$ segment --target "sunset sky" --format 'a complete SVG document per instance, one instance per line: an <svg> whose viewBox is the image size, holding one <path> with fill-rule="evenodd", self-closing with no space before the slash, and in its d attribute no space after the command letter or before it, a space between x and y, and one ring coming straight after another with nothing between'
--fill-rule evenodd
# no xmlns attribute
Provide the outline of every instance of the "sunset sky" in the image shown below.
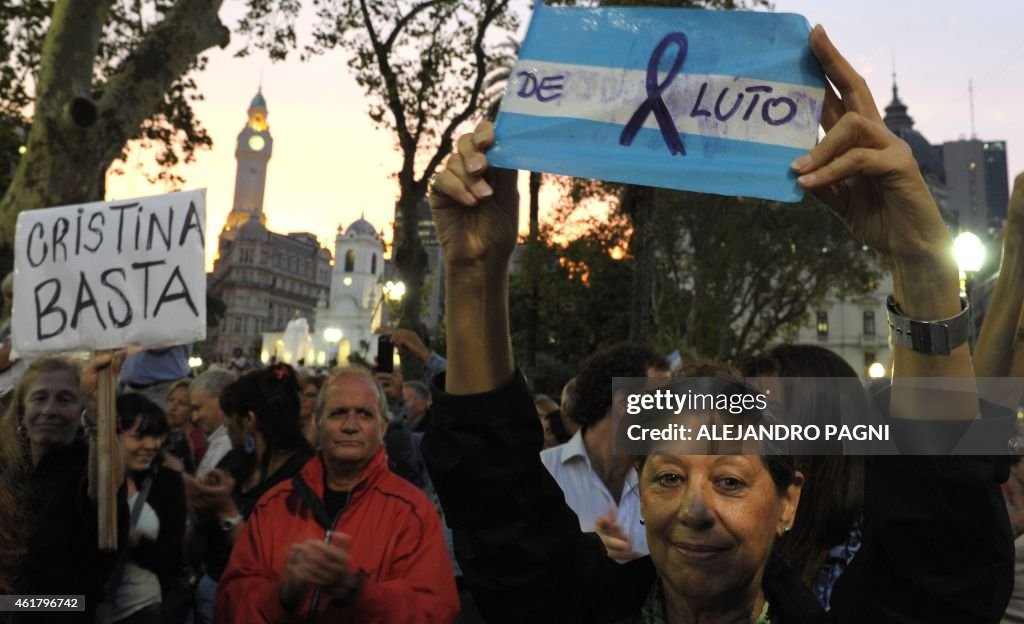
<svg viewBox="0 0 1024 624"><path fill-rule="evenodd" d="M234 141L246 120L245 112L261 78L275 150L270 163L264 208L270 228L276 231L312 231L332 247L335 229L356 219L364 210L367 219L389 236L398 184L391 177L399 165L391 134L371 127L363 92L349 74L342 55L336 52L304 63L296 59L274 64L258 53L239 60L232 55L242 45L238 36L228 49L211 51L207 70L196 78L206 100L194 106L216 145L198 156L197 163L181 168L187 188L207 188L207 240L215 240L230 209L235 179ZM838 47L866 78L881 109L890 101L894 63L901 96L918 130L933 143L969 137L971 130L967 81L973 78L976 136L982 140L1008 140L1009 178L1024 168L1024 79L1024 32L1024 4L1017 0L980 0L974 3L918 0L776 0L776 11L801 13L813 24L822 23ZM163 188L153 187L131 169L146 162L146 154L139 154L128 165L129 174L108 180L108 199L163 193ZM242 2L226 1L220 17L230 27L238 20ZM527 1L513 0L526 25ZM212 262L215 245L208 245L208 262Z"/></svg>

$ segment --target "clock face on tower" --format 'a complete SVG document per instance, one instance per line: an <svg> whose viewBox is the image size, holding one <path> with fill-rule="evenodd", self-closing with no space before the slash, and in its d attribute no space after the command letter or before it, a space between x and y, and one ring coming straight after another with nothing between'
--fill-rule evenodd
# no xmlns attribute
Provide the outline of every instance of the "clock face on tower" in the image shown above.
<svg viewBox="0 0 1024 624"><path fill-rule="evenodd" d="M255 135L248 138L248 146L251 150L256 151L260 151L264 148L265 144L264 138L261 136Z"/></svg>

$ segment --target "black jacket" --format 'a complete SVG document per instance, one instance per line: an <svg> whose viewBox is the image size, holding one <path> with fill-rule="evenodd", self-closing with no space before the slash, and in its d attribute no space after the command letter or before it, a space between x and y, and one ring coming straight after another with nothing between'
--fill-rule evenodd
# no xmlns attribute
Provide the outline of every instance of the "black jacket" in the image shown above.
<svg viewBox="0 0 1024 624"><path fill-rule="evenodd" d="M539 460L543 434L523 378L518 374L509 384L486 394L454 397L434 388L435 417L423 444L426 461L453 534L460 567L487 622L619 622L636 616L656 580L656 572L648 556L621 566L607 557L597 535L582 533L557 484ZM770 561L762 586L773 609L773 624L980 623L999 622L1013 586L1013 549L1007 514L998 485L1008 476L1005 459L978 457L890 457L870 457L866 463L864 545L836 585L828 615L819 607L813 595L779 559Z"/></svg>
<svg viewBox="0 0 1024 624"><path fill-rule="evenodd" d="M66 613L18 613L11 621L52 621L56 615L69 622L91 622L96 607L104 598L104 585L117 560L117 553L101 553L98 548L97 510L95 504L88 497L88 446L78 440L70 445L53 451L44 456L27 477L26 499L30 510L28 549L21 562L16 585L19 594L85 595L86 612ZM123 487L118 494L118 545L126 544L128 515Z"/></svg>
<svg viewBox="0 0 1024 624"><path fill-rule="evenodd" d="M187 511L183 477L180 473L162 466L155 473L153 484L145 502L152 507L160 522L160 531L157 541L141 540L131 551L130 557L139 565L150 570L162 579L179 574L183 564L183 544Z"/></svg>

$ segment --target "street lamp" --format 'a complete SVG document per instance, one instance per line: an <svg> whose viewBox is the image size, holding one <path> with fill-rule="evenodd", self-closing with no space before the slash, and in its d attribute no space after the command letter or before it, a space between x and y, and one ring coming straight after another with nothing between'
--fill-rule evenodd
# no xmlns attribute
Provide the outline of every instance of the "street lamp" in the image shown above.
<svg viewBox="0 0 1024 624"><path fill-rule="evenodd" d="M394 282L390 280L384 284L382 289L385 296L389 301L395 302L399 301L403 298L406 291L406 287L403 281Z"/></svg>
<svg viewBox="0 0 1024 624"><path fill-rule="evenodd" d="M965 230L954 239L954 254L960 270L960 286L962 294L970 301L971 295L971 279L976 272L980 270L984 262L986 250L980 239L974 234ZM969 324L969 342L972 352L975 342L975 328L973 320Z"/></svg>
<svg viewBox="0 0 1024 624"><path fill-rule="evenodd" d="M868 374L870 378L874 379L883 378L886 374L886 370L884 365L878 362L873 362L868 369Z"/></svg>
<svg viewBox="0 0 1024 624"><path fill-rule="evenodd" d="M340 354L340 342L343 336L343 332L340 328L334 327L329 327L324 330L322 335L324 339L330 346L328 350L332 359L337 359Z"/></svg>
<svg viewBox="0 0 1024 624"><path fill-rule="evenodd" d="M968 272L975 272L980 270L985 258L985 247L979 238L968 230L958 235L954 241L954 253L961 270Z"/></svg>
<svg viewBox="0 0 1024 624"><path fill-rule="evenodd" d="M979 237L968 231L964 231L956 237L953 244L955 257L961 273L961 291L970 299L969 281L973 274L979 271L985 260L985 248Z"/></svg>

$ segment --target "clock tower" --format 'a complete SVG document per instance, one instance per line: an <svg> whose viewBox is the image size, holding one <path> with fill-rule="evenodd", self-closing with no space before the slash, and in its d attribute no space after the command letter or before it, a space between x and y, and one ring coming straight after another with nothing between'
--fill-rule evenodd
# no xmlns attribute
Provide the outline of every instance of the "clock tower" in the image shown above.
<svg viewBox="0 0 1024 624"><path fill-rule="evenodd" d="M236 180L232 210L229 214L222 235L233 238L233 231L255 217L264 226L267 219L263 213L263 203L266 180L267 166L272 153L272 140L267 122L268 111L265 100L260 89L251 102L247 111L248 121L237 137L235 156L237 161Z"/></svg>

